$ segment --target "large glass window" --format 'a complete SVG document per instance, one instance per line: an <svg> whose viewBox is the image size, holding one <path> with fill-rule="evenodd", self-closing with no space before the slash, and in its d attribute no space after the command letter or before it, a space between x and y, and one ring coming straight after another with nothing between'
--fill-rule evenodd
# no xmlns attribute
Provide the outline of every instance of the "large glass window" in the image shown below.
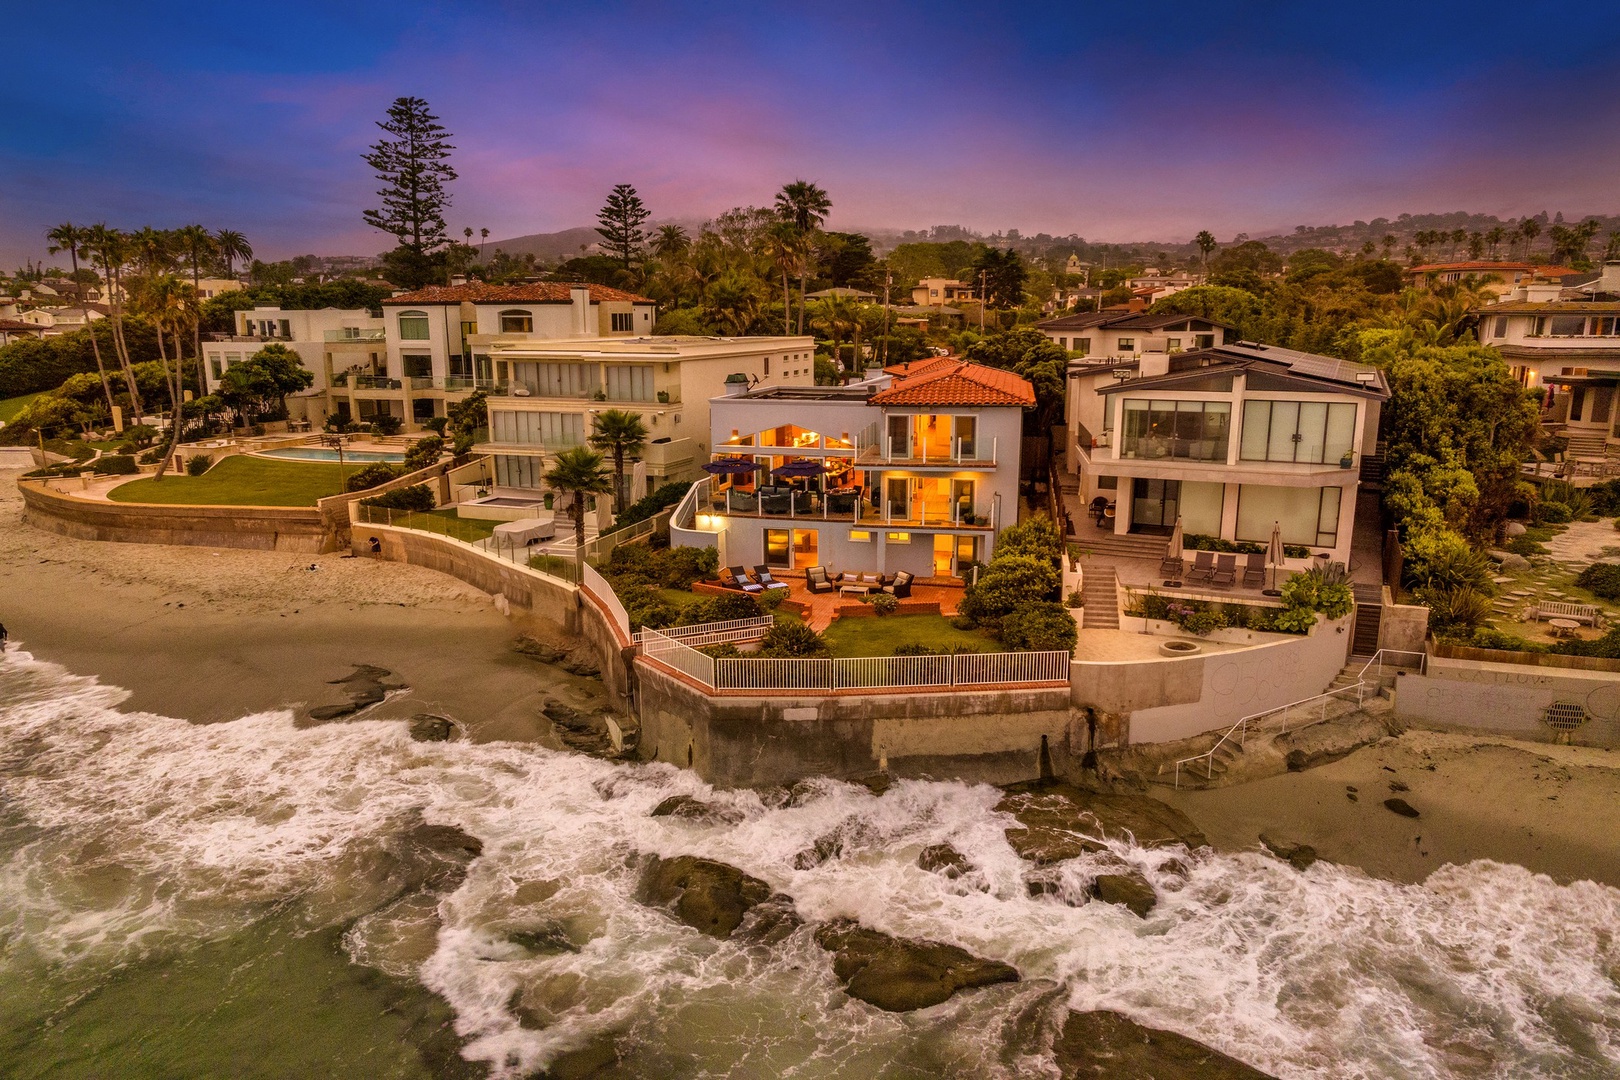
<svg viewBox="0 0 1620 1080"><path fill-rule="evenodd" d="M401 312L398 317L399 335L402 340L428 340L430 336L428 315L424 312L416 311Z"/></svg>
<svg viewBox="0 0 1620 1080"><path fill-rule="evenodd" d="M496 484L505 487L539 487L544 469L543 461L539 458L507 455L495 455Z"/></svg>
<svg viewBox="0 0 1620 1080"><path fill-rule="evenodd" d="M531 312L523 310L506 310L499 313L500 333L505 334L531 334L533 330L533 317Z"/></svg>
<svg viewBox="0 0 1620 1080"><path fill-rule="evenodd" d="M430 377L432 373L432 359L430 355L414 354L405 354L401 356L404 376L416 378Z"/></svg>
<svg viewBox="0 0 1620 1080"><path fill-rule="evenodd" d="M1186 460L1223 462L1227 459L1231 406L1229 402L1196 402L1143 399L1127 399L1124 404L1124 438L1121 455L1127 458L1177 458Z"/></svg>
<svg viewBox="0 0 1620 1080"><path fill-rule="evenodd" d="M653 378L653 369L651 365L608 365L605 370L605 390L609 400L622 401L654 401Z"/></svg>
<svg viewBox="0 0 1620 1080"><path fill-rule="evenodd" d="M1548 332L1550 336L1582 336L1585 329L1586 315L1558 315L1550 318L1548 324Z"/></svg>
<svg viewBox="0 0 1620 1080"><path fill-rule="evenodd" d="M1250 400L1245 403L1239 455L1242 460L1317 463L1336 462L1353 449L1357 406L1352 403L1336 403Z"/></svg>
<svg viewBox="0 0 1620 1080"><path fill-rule="evenodd" d="M1180 512L1185 533L1219 536L1221 529L1225 485L1217 482L1182 481L1180 493Z"/></svg>
<svg viewBox="0 0 1620 1080"><path fill-rule="evenodd" d="M584 441L584 417L579 413L570 413L492 410L490 414L491 440L497 443L506 443L569 447L581 445Z"/></svg>
<svg viewBox="0 0 1620 1080"><path fill-rule="evenodd" d="M1242 484L1240 488L1236 534L1236 540L1269 543L1274 524L1280 525L1283 543L1318 547L1333 547L1337 544L1339 509L1342 492L1340 487L1298 488Z"/></svg>
<svg viewBox="0 0 1620 1080"><path fill-rule="evenodd" d="M596 389L595 365L586 364L536 363L516 362L512 364L513 389L531 396L584 399L592 397Z"/></svg>

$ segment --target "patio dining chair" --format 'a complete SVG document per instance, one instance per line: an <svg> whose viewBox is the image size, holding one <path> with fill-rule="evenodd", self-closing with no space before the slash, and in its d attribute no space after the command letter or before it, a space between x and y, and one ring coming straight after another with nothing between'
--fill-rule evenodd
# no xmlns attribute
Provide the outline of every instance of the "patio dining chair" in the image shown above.
<svg viewBox="0 0 1620 1080"><path fill-rule="evenodd" d="M1213 576L1215 568L1214 559L1214 553L1210 551L1197 551L1192 569L1187 572L1186 579L1189 583L1208 583Z"/></svg>

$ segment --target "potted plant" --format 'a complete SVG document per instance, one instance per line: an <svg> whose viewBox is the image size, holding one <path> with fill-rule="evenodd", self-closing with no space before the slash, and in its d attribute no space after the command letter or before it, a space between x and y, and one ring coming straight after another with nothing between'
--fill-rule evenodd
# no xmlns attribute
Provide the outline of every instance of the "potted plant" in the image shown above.
<svg viewBox="0 0 1620 1080"><path fill-rule="evenodd" d="M1353 452L1347 449L1344 453L1340 460L1340 468L1347 470L1352 468L1354 460Z"/></svg>
<svg viewBox="0 0 1620 1080"><path fill-rule="evenodd" d="M658 402L664 404L669 403L669 392L666 390L661 390L656 392L656 397Z"/></svg>

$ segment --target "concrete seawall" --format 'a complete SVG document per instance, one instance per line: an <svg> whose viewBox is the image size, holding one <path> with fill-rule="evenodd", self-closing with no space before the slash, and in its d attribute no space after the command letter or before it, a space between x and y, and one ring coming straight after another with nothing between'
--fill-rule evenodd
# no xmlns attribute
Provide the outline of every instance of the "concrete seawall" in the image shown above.
<svg viewBox="0 0 1620 1080"><path fill-rule="evenodd" d="M22 480L17 481L25 503L24 520L37 528L82 540L268 550L314 554L335 549L333 538L318 507L212 506L119 503L81 498L51 485L78 481Z"/></svg>
<svg viewBox="0 0 1620 1080"><path fill-rule="evenodd" d="M886 769L890 774L1001 783L1038 778L1045 769L1060 775L1077 767L1087 733L1085 722L1075 720L1068 687L1038 689L785 697L708 696L695 685L643 659L635 663L641 724L640 756L692 768L707 781L725 787L782 785L808 776L861 777Z"/></svg>
<svg viewBox="0 0 1620 1080"><path fill-rule="evenodd" d="M492 557L468 544L447 537L381 525L356 523L353 528L353 547L355 554L429 568L459 579L484 592L502 598L504 604L589 644L600 665L603 682L619 709L629 709L632 692L631 641L623 635L605 606L585 590L513 563ZM370 538L377 538L381 552L370 552Z"/></svg>

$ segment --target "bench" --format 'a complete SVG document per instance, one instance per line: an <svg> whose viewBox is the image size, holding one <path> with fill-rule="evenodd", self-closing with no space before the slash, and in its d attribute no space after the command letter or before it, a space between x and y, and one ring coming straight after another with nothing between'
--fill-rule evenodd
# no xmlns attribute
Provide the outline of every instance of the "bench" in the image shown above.
<svg viewBox="0 0 1620 1080"><path fill-rule="evenodd" d="M1601 622L1601 614L1597 606L1548 601L1539 601L1534 608L1532 618L1537 621L1553 619L1565 619L1598 627Z"/></svg>

